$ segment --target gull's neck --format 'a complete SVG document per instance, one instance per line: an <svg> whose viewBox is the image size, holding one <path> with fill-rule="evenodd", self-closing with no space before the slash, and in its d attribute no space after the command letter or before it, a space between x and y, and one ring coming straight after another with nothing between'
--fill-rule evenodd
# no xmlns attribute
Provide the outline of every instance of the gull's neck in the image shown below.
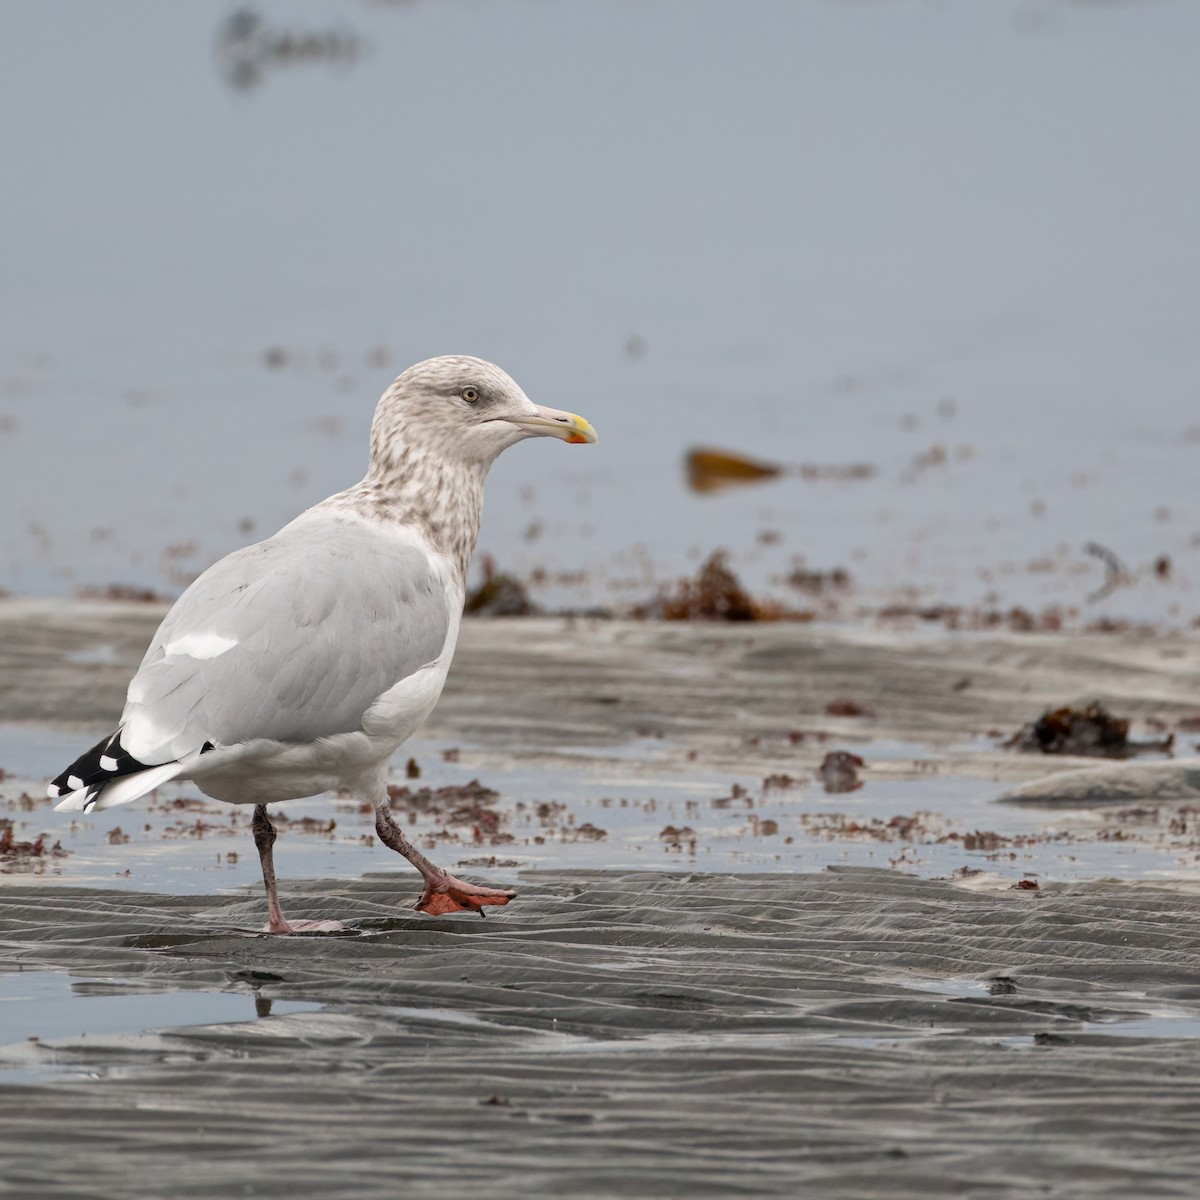
<svg viewBox="0 0 1200 1200"><path fill-rule="evenodd" d="M486 465L451 462L442 456L391 441L385 455L373 441L371 462L366 477L359 483L324 502L320 507L350 509L367 518L412 526L420 532L434 550L448 559L454 567L460 585L464 590L469 560L479 532Z"/></svg>

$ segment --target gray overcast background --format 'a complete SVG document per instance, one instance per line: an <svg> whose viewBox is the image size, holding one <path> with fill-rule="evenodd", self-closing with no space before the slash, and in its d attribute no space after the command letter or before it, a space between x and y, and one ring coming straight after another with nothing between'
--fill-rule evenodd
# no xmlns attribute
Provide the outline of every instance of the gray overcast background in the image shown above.
<svg viewBox="0 0 1200 1200"><path fill-rule="evenodd" d="M261 75L234 87L216 50L235 5L9 1L0 10L0 143L4 148L0 347L0 586L27 594L65 594L84 584L145 583L172 592L194 570L361 475L373 402L398 370L430 354L465 351L496 359L539 401L585 413L602 434L595 450L538 443L516 449L494 471L481 547L513 569L587 570L588 580L560 591L566 600L636 598L718 545L761 587L802 558L812 567L846 566L877 594L914 584L928 597L1081 604L1100 576L1081 544L1095 538L1137 569L1166 553L1174 570L1112 596L1110 609L1190 620L1200 609L1200 238L1200 6L1185 0L1126 2L758 0L450 0L404 3L257 3ZM682 486L681 454L698 442L794 463L872 462L877 477L857 484L788 480L718 497L694 498ZM301 62L278 51L282 35L327 34L336 53ZM914 467L938 445L946 462Z"/></svg>

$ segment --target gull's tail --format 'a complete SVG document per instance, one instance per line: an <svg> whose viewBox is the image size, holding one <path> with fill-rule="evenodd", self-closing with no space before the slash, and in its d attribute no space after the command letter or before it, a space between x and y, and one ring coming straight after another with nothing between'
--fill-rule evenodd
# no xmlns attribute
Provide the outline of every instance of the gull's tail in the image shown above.
<svg viewBox="0 0 1200 1200"><path fill-rule="evenodd" d="M59 800L55 811L86 811L106 809L131 802L177 775L185 768L183 762L173 761L159 765L145 764L136 759L121 746L119 730L82 755L48 786L48 795Z"/></svg>

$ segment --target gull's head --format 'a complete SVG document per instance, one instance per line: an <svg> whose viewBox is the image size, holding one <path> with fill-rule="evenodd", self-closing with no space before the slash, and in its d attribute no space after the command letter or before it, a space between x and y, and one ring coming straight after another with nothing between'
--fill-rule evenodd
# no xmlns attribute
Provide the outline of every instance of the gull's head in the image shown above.
<svg viewBox="0 0 1200 1200"><path fill-rule="evenodd" d="M534 404L508 374L490 362L469 356L443 356L422 361L403 372L380 400L372 428L371 448L373 465L397 461L414 452L437 456L447 461L486 468L504 449L526 438L548 436L574 443L597 442L596 432L586 420L575 414Z"/></svg>

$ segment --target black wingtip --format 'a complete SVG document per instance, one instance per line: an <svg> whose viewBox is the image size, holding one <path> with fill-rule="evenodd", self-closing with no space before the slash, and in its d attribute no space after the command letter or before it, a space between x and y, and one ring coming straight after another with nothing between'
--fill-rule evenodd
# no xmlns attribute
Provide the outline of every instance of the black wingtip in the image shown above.
<svg viewBox="0 0 1200 1200"><path fill-rule="evenodd" d="M100 742L82 755L50 783L58 798L85 788L90 792L84 803L84 811L92 806L105 786L116 779L145 770L151 765L139 762L120 745L120 729Z"/></svg>

